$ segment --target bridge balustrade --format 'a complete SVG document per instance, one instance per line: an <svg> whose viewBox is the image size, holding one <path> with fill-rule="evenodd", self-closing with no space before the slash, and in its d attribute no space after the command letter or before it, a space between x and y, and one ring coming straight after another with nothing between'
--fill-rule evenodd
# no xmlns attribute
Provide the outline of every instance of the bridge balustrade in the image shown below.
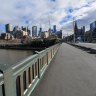
<svg viewBox="0 0 96 96"><path fill-rule="evenodd" d="M0 73L0 96L5 96L4 84L4 80L3 75L4 74Z"/></svg>
<svg viewBox="0 0 96 96"><path fill-rule="evenodd" d="M30 95L33 91L34 89L37 85L43 76L46 70L50 64L50 63L55 55L59 47L59 44L57 44L44 50L39 52L36 52L36 54L27 58L24 60L18 63L11 66L7 65L9 64L3 64L5 65L1 64L0 66L0 70L2 73L2 75L0 77L0 96L30 96Z"/></svg>

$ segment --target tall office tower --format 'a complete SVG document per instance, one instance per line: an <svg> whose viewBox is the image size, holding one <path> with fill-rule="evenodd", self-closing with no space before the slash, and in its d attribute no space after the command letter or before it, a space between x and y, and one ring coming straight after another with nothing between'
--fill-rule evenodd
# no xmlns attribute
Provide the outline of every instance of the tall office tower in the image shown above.
<svg viewBox="0 0 96 96"><path fill-rule="evenodd" d="M90 40L93 41L91 40L96 40L96 21L94 21L94 22L90 24Z"/></svg>
<svg viewBox="0 0 96 96"><path fill-rule="evenodd" d="M83 35L85 34L85 27L84 25L82 29Z"/></svg>
<svg viewBox="0 0 96 96"><path fill-rule="evenodd" d="M39 30L39 32L38 36L41 37L42 29L41 27Z"/></svg>
<svg viewBox="0 0 96 96"><path fill-rule="evenodd" d="M85 34L85 26L83 26L83 30Z"/></svg>
<svg viewBox="0 0 96 96"><path fill-rule="evenodd" d="M78 33L78 26L76 21L75 20L74 27L74 34L77 35Z"/></svg>
<svg viewBox="0 0 96 96"><path fill-rule="evenodd" d="M55 34L57 30L56 29L56 25L54 25L53 27L53 31Z"/></svg>
<svg viewBox="0 0 96 96"><path fill-rule="evenodd" d="M90 31L94 31L94 30L96 27L96 21L95 21L91 23L90 26Z"/></svg>
<svg viewBox="0 0 96 96"><path fill-rule="evenodd" d="M27 27L27 32L29 36L31 34L31 30Z"/></svg>
<svg viewBox="0 0 96 96"><path fill-rule="evenodd" d="M37 26L33 26L32 29L32 37L36 37L37 35Z"/></svg>
<svg viewBox="0 0 96 96"><path fill-rule="evenodd" d="M11 24L6 24L5 27L6 27L6 31L7 33L11 33L13 30L13 28Z"/></svg>

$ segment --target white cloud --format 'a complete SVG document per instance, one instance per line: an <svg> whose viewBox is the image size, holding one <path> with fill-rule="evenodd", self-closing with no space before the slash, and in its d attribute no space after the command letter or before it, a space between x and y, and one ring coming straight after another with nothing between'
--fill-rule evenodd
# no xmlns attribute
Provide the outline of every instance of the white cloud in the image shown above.
<svg viewBox="0 0 96 96"><path fill-rule="evenodd" d="M96 21L96 13L95 15L96 11L96 1L94 2L91 1L91 2L92 3L88 3L90 1L90 0L87 2L88 4L86 5L80 7L82 8L78 8L75 10L73 10L75 11L71 14L74 18L75 16L79 26L80 27L84 26L82 25L86 26L86 30L89 30L90 26L89 27L90 23L91 23L95 21ZM69 31L66 29L73 30L72 25L73 21L72 23L72 20L66 23L64 23L63 28L64 29L65 27L65 31L63 32L69 32L69 34L71 34L74 32L70 31ZM86 1L87 1L88 0L86 0Z"/></svg>
<svg viewBox="0 0 96 96"><path fill-rule="evenodd" d="M54 2L53 2L50 0L10 0L8 3L8 0L4 0L2 1L0 0L3 3L0 3L0 22L1 24L12 23L14 25L25 25L25 23L26 19L30 21L32 25L36 25L35 24L39 26L40 24L41 23L44 28L47 29L49 24L48 21L50 17L51 25L56 24L58 27L59 28L63 26L66 30L68 29L72 30L72 20L66 20L68 21L61 24L60 22L69 15L76 18L77 19L80 26L82 25L86 25L90 24L90 22L94 21L96 18L95 14L94 14L96 11L96 4L95 0L57 0ZM67 11L70 9L72 9L73 12L71 13ZM72 32L73 31L69 32L72 33ZM64 32L66 32L65 30Z"/></svg>

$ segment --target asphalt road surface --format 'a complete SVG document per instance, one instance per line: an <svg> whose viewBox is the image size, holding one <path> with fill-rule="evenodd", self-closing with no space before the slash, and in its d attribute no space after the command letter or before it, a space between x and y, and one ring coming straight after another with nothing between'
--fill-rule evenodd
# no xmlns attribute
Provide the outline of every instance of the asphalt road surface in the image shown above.
<svg viewBox="0 0 96 96"><path fill-rule="evenodd" d="M33 96L96 96L96 57L93 55L81 50L67 44L62 44L59 49L57 54L53 60L49 68L45 74L43 78L38 86L35 90Z"/></svg>

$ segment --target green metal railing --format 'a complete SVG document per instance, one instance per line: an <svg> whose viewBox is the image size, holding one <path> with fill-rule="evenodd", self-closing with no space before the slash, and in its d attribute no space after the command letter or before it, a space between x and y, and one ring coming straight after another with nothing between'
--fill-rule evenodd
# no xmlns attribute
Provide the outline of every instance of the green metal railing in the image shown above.
<svg viewBox="0 0 96 96"><path fill-rule="evenodd" d="M0 80L0 96L30 96L30 95L33 91L36 86L39 82L43 76L46 70L50 64L50 63L57 52L58 48L59 48L60 44L57 44L53 46L45 49L45 50L38 52L36 50L36 54L27 58L24 60L20 62L19 63L12 66L10 66L7 64L1 64L0 66L0 70L2 74L1 73Z"/></svg>

